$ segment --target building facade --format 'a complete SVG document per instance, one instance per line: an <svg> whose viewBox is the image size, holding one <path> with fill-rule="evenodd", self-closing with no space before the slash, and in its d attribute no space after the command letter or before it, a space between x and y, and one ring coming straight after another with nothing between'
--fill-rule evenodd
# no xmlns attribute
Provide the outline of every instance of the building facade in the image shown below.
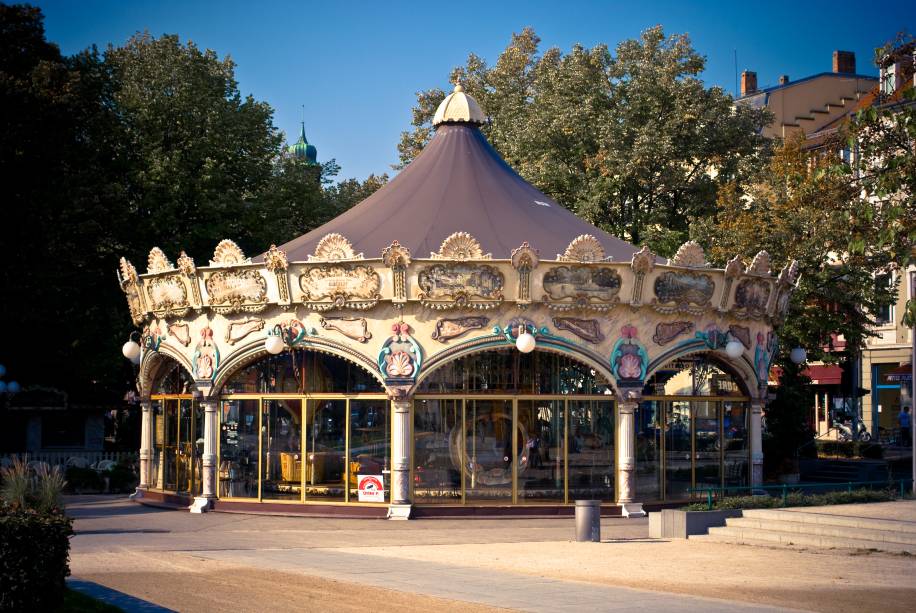
<svg viewBox="0 0 916 613"><path fill-rule="evenodd" d="M642 514L642 502L686 500L694 487L758 483L762 476L761 425L769 367L777 345L776 332L797 282L797 265L791 261L775 276L765 251L747 263L736 257L723 269L710 268L699 245L687 242L670 261L628 244L584 222L519 177L490 146L480 129L487 117L459 85L440 105L434 120L436 133L419 157L371 197L316 230L250 259L230 240L221 241L207 267L182 254L174 265L159 248L151 250L145 275L124 259L119 272L134 323L143 329L139 383L143 410L140 498L185 500L193 509L283 507L403 518L487 507L565 507L580 498L598 499L627 515Z"/></svg>

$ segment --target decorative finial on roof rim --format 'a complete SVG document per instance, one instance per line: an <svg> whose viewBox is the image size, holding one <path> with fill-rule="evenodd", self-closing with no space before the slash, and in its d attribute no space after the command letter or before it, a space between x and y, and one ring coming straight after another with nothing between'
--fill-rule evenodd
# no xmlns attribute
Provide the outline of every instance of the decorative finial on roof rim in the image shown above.
<svg viewBox="0 0 916 613"><path fill-rule="evenodd" d="M480 125L487 123L487 117L475 99L466 93L458 78L452 93L446 96L437 109L432 122L433 127L445 123L468 123Z"/></svg>

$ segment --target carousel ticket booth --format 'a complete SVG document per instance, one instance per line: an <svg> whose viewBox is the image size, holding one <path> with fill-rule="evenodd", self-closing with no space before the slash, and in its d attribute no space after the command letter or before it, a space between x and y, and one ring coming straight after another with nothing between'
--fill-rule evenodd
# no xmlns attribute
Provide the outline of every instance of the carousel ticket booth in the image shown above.
<svg viewBox="0 0 916 613"><path fill-rule="evenodd" d="M774 276L765 251L746 264L736 257L723 269L710 268L699 245L687 242L669 261L624 242L583 221L526 182L499 157L479 129L487 117L459 85L435 115L436 133L419 157L368 199L316 230L249 259L230 239L222 241L205 267L181 252L174 265L158 247L150 252L145 275L123 258L119 273L134 323L142 329L139 382L143 410L139 499L169 500L201 512L213 507L407 517L506 508L520 513L538 506L562 510L578 499L599 500L627 515L642 514L642 503L689 499L693 486L755 483L761 481L761 420L770 361L777 347L775 333L798 279L794 261Z"/></svg>

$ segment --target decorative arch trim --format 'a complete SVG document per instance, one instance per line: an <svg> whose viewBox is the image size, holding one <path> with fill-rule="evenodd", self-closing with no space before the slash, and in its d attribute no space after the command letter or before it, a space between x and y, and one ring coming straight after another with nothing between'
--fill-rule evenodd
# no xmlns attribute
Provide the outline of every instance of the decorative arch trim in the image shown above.
<svg viewBox="0 0 916 613"><path fill-rule="evenodd" d="M419 376L415 385L419 386L423 381L440 367L465 356L490 350L499 349L516 350L504 334L493 334L469 339L454 345L428 358ZM549 335L538 335L536 351L546 351L571 357L589 366L606 378L616 392L616 384L606 360L601 356L561 337Z"/></svg>
<svg viewBox="0 0 916 613"><path fill-rule="evenodd" d="M304 349L332 355L345 360L365 370L384 386L384 380L375 363L372 359L357 352L350 348L332 341L316 337L306 337L296 343L294 349ZM223 386L229 378L242 368L270 355L265 349L263 339L255 339L240 347L224 360L214 380L211 395L215 397L220 394Z"/></svg>
<svg viewBox="0 0 916 613"><path fill-rule="evenodd" d="M678 358L701 353L709 355L715 363L723 367L733 375L745 394L752 398L756 398L760 395L754 384L756 377L753 365L746 355L737 360L733 360L710 349L705 340L695 339L680 344L653 359L649 364L646 375L646 381L665 365Z"/></svg>
<svg viewBox="0 0 916 613"><path fill-rule="evenodd" d="M163 373L163 368L168 362L167 358L172 360L185 370L189 378L193 379L192 366L189 360L179 351L172 348L163 342L156 351L150 350L145 351L140 365L138 378L141 398L148 398L152 393L153 387L156 381Z"/></svg>

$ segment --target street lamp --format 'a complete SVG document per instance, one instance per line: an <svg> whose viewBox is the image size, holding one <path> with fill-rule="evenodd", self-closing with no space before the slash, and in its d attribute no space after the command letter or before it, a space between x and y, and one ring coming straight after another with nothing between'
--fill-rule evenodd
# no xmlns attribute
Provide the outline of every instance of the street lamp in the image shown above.
<svg viewBox="0 0 916 613"><path fill-rule="evenodd" d="M536 346L536 338L528 331L526 326L523 324L519 326L519 332L516 341L516 347L519 352L527 354L533 351Z"/></svg>
<svg viewBox="0 0 916 613"><path fill-rule="evenodd" d="M137 341L139 338L139 334L135 331L131 333L130 338L122 347L122 355L136 365L140 363L141 353L141 347Z"/></svg>
<svg viewBox="0 0 916 613"><path fill-rule="evenodd" d="M807 358L806 350L802 347L794 347L790 352L790 358L793 363L797 364L801 364L805 362Z"/></svg>

